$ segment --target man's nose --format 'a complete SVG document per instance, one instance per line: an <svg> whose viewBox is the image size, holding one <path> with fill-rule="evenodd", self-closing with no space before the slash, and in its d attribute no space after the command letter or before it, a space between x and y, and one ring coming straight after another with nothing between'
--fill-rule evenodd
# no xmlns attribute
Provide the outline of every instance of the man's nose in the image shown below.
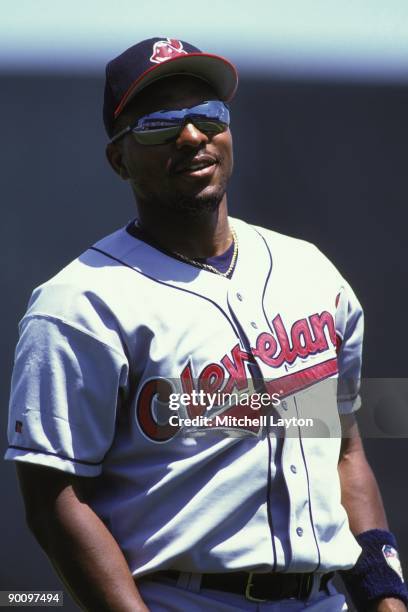
<svg viewBox="0 0 408 612"><path fill-rule="evenodd" d="M204 143L208 142L208 136L202 132L192 123L186 123L183 127L178 136L176 143L177 148L180 148L184 146L197 147Z"/></svg>

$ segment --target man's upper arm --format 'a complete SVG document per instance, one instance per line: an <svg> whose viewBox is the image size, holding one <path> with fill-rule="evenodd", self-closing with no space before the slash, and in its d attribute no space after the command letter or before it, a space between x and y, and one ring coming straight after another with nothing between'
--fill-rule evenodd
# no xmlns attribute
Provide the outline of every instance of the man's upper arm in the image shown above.
<svg viewBox="0 0 408 612"><path fill-rule="evenodd" d="M31 529L38 535L38 531L43 531L47 523L52 521L57 508L57 504L63 500L65 507L71 502L85 501L95 485L98 479L92 478L79 477L59 470L29 463L17 462L16 466L20 487L24 502L27 522Z"/></svg>
<svg viewBox="0 0 408 612"><path fill-rule="evenodd" d="M61 471L27 463L19 462L16 466L21 492L24 502L26 521L28 526L42 547L48 552L50 548L50 529L54 524L56 516L56 508L57 500L63 496L69 512L69 501L72 484L70 475Z"/></svg>
<svg viewBox="0 0 408 612"><path fill-rule="evenodd" d="M350 456L350 454L357 451L364 453L364 449L360 435L357 421L354 412L344 414L340 414L342 437L339 461L341 461L345 458Z"/></svg>

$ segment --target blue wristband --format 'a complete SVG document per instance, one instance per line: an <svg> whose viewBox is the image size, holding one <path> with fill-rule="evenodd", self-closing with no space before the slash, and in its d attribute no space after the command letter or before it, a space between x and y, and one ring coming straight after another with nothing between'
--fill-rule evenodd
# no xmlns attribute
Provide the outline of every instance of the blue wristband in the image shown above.
<svg viewBox="0 0 408 612"><path fill-rule="evenodd" d="M352 569L339 572L349 593L358 609L363 612L367 611L367 604L377 599L392 597L400 599L407 604L408 600L408 590L403 578L397 550L397 545L394 535L387 531L375 529L360 533L356 538L363 551Z"/></svg>

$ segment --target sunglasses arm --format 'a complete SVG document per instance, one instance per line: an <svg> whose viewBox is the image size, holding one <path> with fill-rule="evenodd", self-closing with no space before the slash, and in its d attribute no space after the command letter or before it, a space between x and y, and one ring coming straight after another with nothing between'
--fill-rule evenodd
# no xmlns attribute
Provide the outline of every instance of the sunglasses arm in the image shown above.
<svg viewBox="0 0 408 612"><path fill-rule="evenodd" d="M131 131L132 131L132 127L128 126L122 130L115 135L110 141L110 143L114 143L115 142Z"/></svg>

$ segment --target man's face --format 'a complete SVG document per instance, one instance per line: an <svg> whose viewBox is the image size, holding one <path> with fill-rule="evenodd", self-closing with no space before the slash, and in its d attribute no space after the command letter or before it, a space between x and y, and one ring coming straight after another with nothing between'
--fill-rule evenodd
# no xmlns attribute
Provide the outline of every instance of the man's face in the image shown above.
<svg viewBox="0 0 408 612"><path fill-rule="evenodd" d="M123 170L122 175L129 179L137 199L139 203L153 204L194 215L217 208L225 192L233 167L232 138L229 130L216 135L207 135L198 130L193 124L189 123L184 126L176 140L162 145L143 145L138 143L132 133L125 136L116 146L120 147ZM212 88L205 82L195 77L178 75L158 81L142 91L123 113L118 122L117 131L128 125L133 125L139 117L155 111L188 108L217 97ZM201 169L196 169L199 162Z"/></svg>

